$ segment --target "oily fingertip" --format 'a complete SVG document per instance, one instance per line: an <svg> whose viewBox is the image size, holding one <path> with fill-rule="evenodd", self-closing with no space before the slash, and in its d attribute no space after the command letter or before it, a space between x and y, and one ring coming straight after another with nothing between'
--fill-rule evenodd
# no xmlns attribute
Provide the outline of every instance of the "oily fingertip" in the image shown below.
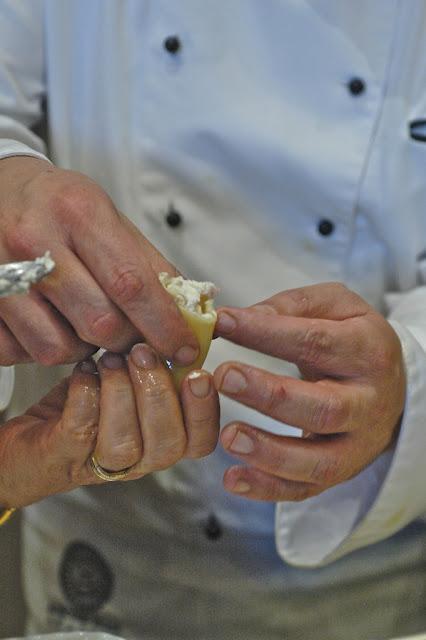
<svg viewBox="0 0 426 640"><path fill-rule="evenodd" d="M106 351L101 357L98 362L98 366L105 369L110 370L118 370L124 368L125 364L125 358L121 354L112 352Z"/></svg>
<svg viewBox="0 0 426 640"><path fill-rule="evenodd" d="M206 398L212 393L213 385L212 376L206 371L197 369L190 372L185 378L182 384L182 392L186 389L197 399L201 400Z"/></svg>
<svg viewBox="0 0 426 640"><path fill-rule="evenodd" d="M140 369L151 370L155 369L159 364L159 359L157 354L155 350L150 346L146 343L138 343L132 347L130 354L130 359L134 366Z"/></svg>

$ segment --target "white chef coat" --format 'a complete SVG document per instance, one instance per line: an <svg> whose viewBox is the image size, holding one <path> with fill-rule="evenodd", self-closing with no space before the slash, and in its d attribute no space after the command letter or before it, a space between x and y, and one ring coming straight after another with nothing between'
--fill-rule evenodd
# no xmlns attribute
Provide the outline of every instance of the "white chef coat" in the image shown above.
<svg viewBox="0 0 426 640"><path fill-rule="evenodd" d="M219 449L204 461L189 461L137 483L85 489L28 508L27 553L30 583L43 564L50 584L27 593L34 623L44 630L45 600L61 597L54 577L62 565L65 542L95 539L118 572L123 569L117 601L108 602L104 611L128 619L118 630L136 634L134 584L143 583L144 638L193 633L194 637L284 637L279 604L305 593L293 630L313 611L312 631L304 629L304 639L319 626L318 585L326 592L334 584L336 601L350 575L356 582L401 571L407 580L417 579L426 534L420 521L387 542L310 573L291 568L288 563L309 567L328 563L353 550L388 537L426 511L424 452L426 448L426 272L424 254L426 247L426 144L409 134L423 132L417 121L426 117L426 5L423 1L277 0L204 0L1 0L0 5L0 156L46 154L46 148L28 128L40 118L42 95L48 95L49 158L59 166L83 171L101 184L123 210L177 267L190 277L213 280L220 286L222 304L246 305L289 287L331 280L344 281L389 317L402 342L409 387L397 449L385 454L354 479L302 503L273 505L246 501L222 491L221 476L231 459ZM288 365L216 340L207 363L211 368L228 359L241 359L275 371L289 371ZM54 374L38 369L38 386L29 382L35 371L22 368L13 406L15 413L51 383ZM281 433L291 430L227 400L223 402L223 421L237 417ZM411 597L413 629L389 621L389 635L417 630L420 618ZM385 635L385 624L370 612L368 629ZM362 611L353 605L354 637L359 637ZM180 212L181 225L168 227L167 216L171 209ZM214 546L198 537L202 525L211 539L222 536ZM149 618L163 606L164 628ZM66 615L58 603L50 608L50 617ZM146 547L141 559L137 544L142 538ZM170 585L179 586L178 595L170 596ZM183 614L171 623L176 606Z"/></svg>

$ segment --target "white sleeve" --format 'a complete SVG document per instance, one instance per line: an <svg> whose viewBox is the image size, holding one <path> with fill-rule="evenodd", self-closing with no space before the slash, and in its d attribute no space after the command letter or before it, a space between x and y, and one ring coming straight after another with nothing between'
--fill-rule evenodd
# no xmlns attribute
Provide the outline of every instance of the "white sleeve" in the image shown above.
<svg viewBox="0 0 426 640"><path fill-rule="evenodd" d="M14 367L13 366L9 367L0 367L0 412L3 412L8 406L12 397L14 386L15 377L14 372Z"/></svg>
<svg viewBox="0 0 426 640"><path fill-rule="evenodd" d="M45 159L45 146L41 139L30 130L40 119L42 114L42 102L45 91L44 70L43 0L0 0L0 159L17 155L29 155Z"/></svg>
<svg viewBox="0 0 426 640"><path fill-rule="evenodd" d="M381 455L378 459L352 480L332 488L320 495L300 503L279 503L276 509L276 544L281 557L288 563L308 567L324 565L356 549L374 543L391 535L414 519L426 514L426 287L419 287L409 293L393 297L394 309L388 318L401 340L407 376L407 394L400 434L394 449Z"/></svg>

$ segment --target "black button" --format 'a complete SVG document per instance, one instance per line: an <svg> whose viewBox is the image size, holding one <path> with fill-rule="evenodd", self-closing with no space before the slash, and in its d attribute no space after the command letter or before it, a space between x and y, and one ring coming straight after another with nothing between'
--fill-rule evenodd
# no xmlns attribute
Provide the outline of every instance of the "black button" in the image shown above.
<svg viewBox="0 0 426 640"><path fill-rule="evenodd" d="M362 94L366 89L366 87L365 83L361 78L355 77L350 80L348 84L348 88L351 94L355 96Z"/></svg>
<svg viewBox="0 0 426 640"><path fill-rule="evenodd" d="M177 36L173 35L174 36L169 36L165 39L163 44L165 49L170 53L172 54L176 54L180 49L181 48L181 44L180 40Z"/></svg>
<svg viewBox="0 0 426 640"><path fill-rule="evenodd" d="M168 212L166 215L165 219L168 225L173 228L178 227L182 222L182 215L172 206L171 205Z"/></svg>
<svg viewBox="0 0 426 640"><path fill-rule="evenodd" d="M204 528L204 531L207 538L211 540L215 540L219 539L222 535L223 531L217 519L214 515L210 515L208 518Z"/></svg>
<svg viewBox="0 0 426 640"><path fill-rule="evenodd" d="M322 236L327 236L333 233L334 229L334 224L331 220L323 219L319 221L317 229L318 229L319 234L324 235Z"/></svg>
<svg viewBox="0 0 426 640"><path fill-rule="evenodd" d="M409 123L409 130L411 138L417 141L426 142L426 119L419 119L413 121Z"/></svg>

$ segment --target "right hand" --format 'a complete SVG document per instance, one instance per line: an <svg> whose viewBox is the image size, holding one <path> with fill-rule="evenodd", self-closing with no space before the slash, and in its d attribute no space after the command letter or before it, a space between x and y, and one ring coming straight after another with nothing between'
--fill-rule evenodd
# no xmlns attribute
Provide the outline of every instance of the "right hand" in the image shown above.
<svg viewBox="0 0 426 640"><path fill-rule="evenodd" d="M63 381L36 405L30 408L24 415L6 422L0 429L0 505L5 508L26 506L50 495L71 490L83 485L102 483L90 468L90 456L95 453L98 464L112 472L133 466L126 480L138 479L149 473L170 467L183 458L200 458L212 452L218 440L219 402L210 374L204 371L190 374L182 383L180 403L171 376L151 346L138 344L134 346L127 360L122 356L110 353L104 354L96 366L91 360L76 366L70 378Z"/></svg>
<svg viewBox="0 0 426 640"><path fill-rule="evenodd" d="M46 366L82 360L101 347L117 352L126 351L143 336L162 356L178 364L189 365L195 360L199 349L196 338L186 324L172 298L163 288L158 279L159 271L177 272L128 219L117 211L107 194L89 178L73 171L61 170L42 160L30 157L13 157L0 160L0 263L32 259L50 250L57 268L25 296L11 296L0 300L0 366L35 361Z"/></svg>

